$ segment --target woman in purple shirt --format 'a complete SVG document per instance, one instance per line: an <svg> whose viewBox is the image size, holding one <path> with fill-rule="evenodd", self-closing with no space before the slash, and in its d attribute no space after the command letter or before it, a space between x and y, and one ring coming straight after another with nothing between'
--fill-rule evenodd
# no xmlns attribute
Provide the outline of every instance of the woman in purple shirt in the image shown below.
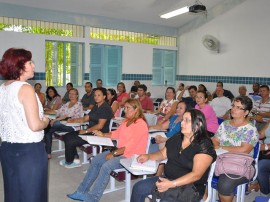
<svg viewBox="0 0 270 202"><path fill-rule="evenodd" d="M204 91L197 91L196 98L196 103L195 109L197 109L201 111L204 115L206 119L207 127L208 132L210 137L213 137L217 130L219 126L217 117L212 107L208 104L207 105L208 100L207 97L208 97L206 92Z"/></svg>

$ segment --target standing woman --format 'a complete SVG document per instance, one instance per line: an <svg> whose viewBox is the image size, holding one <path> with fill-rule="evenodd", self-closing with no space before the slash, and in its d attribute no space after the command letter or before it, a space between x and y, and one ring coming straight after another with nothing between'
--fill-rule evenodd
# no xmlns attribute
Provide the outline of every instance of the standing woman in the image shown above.
<svg viewBox="0 0 270 202"><path fill-rule="evenodd" d="M1 161L4 183L4 202L20 201L35 202L48 202L47 194L48 162L47 157L42 140L44 135L43 129L48 126L49 119L43 116L43 108L33 88L26 81L34 76L34 68L35 66L31 60L32 56L31 52L23 49L9 48L4 54L0 63L0 73L7 81L0 86L0 106L1 110L0 117L0 132L2 143L0 149Z"/></svg>
<svg viewBox="0 0 270 202"><path fill-rule="evenodd" d="M195 109L202 111L206 119L207 129L208 133L210 137L213 137L217 130L219 126L218 121L218 119L213 109L208 103L208 95L205 91L201 91L199 90L196 95L196 104Z"/></svg>
<svg viewBox="0 0 270 202"><path fill-rule="evenodd" d="M44 105L44 110L47 111L52 110L56 110L60 109L61 105L62 105L62 101L60 96L57 91L53 86L49 86L46 91L46 95L47 101L45 107Z"/></svg>
<svg viewBox="0 0 270 202"><path fill-rule="evenodd" d="M37 94L39 98L42 105L43 107L45 104L45 99L46 101L45 94L41 92L41 89L42 87L40 83L37 83L34 85L35 91Z"/></svg>
<svg viewBox="0 0 270 202"><path fill-rule="evenodd" d="M125 84L123 82L119 82L117 85L117 92L118 90L117 96L117 100L121 108L122 106L123 108L125 101L129 98L129 94L127 93L126 92Z"/></svg>

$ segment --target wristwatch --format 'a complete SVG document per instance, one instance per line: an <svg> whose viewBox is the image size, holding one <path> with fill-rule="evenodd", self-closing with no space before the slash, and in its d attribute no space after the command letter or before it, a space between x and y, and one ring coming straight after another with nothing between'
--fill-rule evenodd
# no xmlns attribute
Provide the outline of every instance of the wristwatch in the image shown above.
<svg viewBox="0 0 270 202"><path fill-rule="evenodd" d="M117 151L115 151L112 153L115 158L118 154Z"/></svg>
<svg viewBox="0 0 270 202"><path fill-rule="evenodd" d="M268 151L269 150L268 146L269 145L265 144L265 149L263 150Z"/></svg>

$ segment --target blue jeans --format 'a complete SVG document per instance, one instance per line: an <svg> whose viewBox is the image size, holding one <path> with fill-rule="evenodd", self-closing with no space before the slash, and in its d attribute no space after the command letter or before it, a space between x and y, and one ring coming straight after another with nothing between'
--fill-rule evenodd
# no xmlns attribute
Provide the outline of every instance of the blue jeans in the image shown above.
<svg viewBox="0 0 270 202"><path fill-rule="evenodd" d="M269 177L270 175L270 159L261 159L263 160L259 160L258 165L258 174L257 179L260 185L260 189L262 193L266 195L270 193Z"/></svg>
<svg viewBox="0 0 270 202"><path fill-rule="evenodd" d="M70 132L74 131L73 127L67 126L64 125L59 122L61 121L56 121L53 125L49 130L48 132L45 132L44 140L45 144L45 147L47 154L51 154L52 141L52 137L53 133L57 131L66 132Z"/></svg>
<svg viewBox="0 0 270 202"><path fill-rule="evenodd" d="M47 155L45 151L43 142L35 143L11 143L3 142L0 148L2 171L4 183L4 202L48 202L48 183L47 185L48 177L48 162Z"/></svg>
<svg viewBox="0 0 270 202"><path fill-rule="evenodd" d="M121 168L120 159L125 158L124 156L115 157L107 161L105 158L109 151L107 151L100 154L99 154L92 159L90 166L87 171L87 173L81 184L79 186L77 190L79 192L87 195L87 199L84 201L89 202L98 202L102 196L103 193L110 180L110 174L113 170ZM90 192L88 192L91 186L92 186L92 188Z"/></svg>
<svg viewBox="0 0 270 202"><path fill-rule="evenodd" d="M146 197L151 194L159 177L157 176L149 178L142 180L138 182L133 186L131 198L130 202L144 202Z"/></svg>

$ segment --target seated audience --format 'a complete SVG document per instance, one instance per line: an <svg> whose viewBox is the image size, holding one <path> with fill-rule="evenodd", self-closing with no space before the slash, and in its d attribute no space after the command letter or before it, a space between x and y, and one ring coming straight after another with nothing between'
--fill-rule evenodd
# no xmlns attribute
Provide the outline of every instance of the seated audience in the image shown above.
<svg viewBox="0 0 270 202"><path fill-rule="evenodd" d="M167 132L165 132L166 137L162 137L161 135L157 135L156 134L154 143L151 142L149 150L149 153L151 153L155 152L164 147L167 140L173 136L179 133L181 128L181 122L183 119L183 117L184 113L190 109L191 109L184 101L180 101L177 105L176 113L168 120L161 124L153 125L155 126L150 126L149 129L163 130L167 130ZM156 175L159 176L163 173L164 169L164 165L162 164L160 164L157 171Z"/></svg>
<svg viewBox="0 0 270 202"><path fill-rule="evenodd" d="M107 89L103 87L103 83L102 79L97 79L96 82L96 88L93 89L94 92L97 88L100 88L106 91Z"/></svg>
<svg viewBox="0 0 270 202"><path fill-rule="evenodd" d="M175 89L172 87L167 87L165 95L165 99L161 102L160 106L157 112L159 115L158 114L158 119L159 123L161 123L169 119L175 113L178 100L175 99Z"/></svg>
<svg viewBox="0 0 270 202"><path fill-rule="evenodd" d="M140 103L142 108L144 112L153 112L154 110L154 105L152 99L150 97L146 96L147 88L147 86L143 84L142 84L140 85L139 85L137 90L138 98L137 98Z"/></svg>
<svg viewBox="0 0 270 202"><path fill-rule="evenodd" d="M86 82L85 84L85 88L86 94L84 94L81 100L83 106L83 110L90 110L95 106L94 93L94 92L92 88L92 83L90 82Z"/></svg>
<svg viewBox="0 0 270 202"><path fill-rule="evenodd" d="M184 100L189 105L193 108L194 108L196 104L196 100L197 88L195 85L190 85L192 86L187 86L190 96L185 98L182 98L182 100Z"/></svg>
<svg viewBox="0 0 270 202"><path fill-rule="evenodd" d="M260 153L258 165L258 174L257 178L258 182L256 183L252 183L249 188L249 190L253 190L258 191L260 188L261 195L268 196L269 196L270 190L270 186L269 177L266 176L270 176L270 129L269 124L268 122L262 130L261 129L260 136L261 141L260 149Z"/></svg>
<svg viewBox="0 0 270 202"><path fill-rule="evenodd" d="M206 86L202 84L199 84L198 86L198 90L201 91L205 91L207 95L207 99L208 101L212 101L213 98L211 93L207 90Z"/></svg>
<svg viewBox="0 0 270 202"><path fill-rule="evenodd" d="M95 130L94 133L98 136L103 137L107 137L118 140L118 148L113 151L106 151L100 154L93 158L85 176L82 182L74 193L67 195L70 199L79 200L87 202L99 202L102 195L109 181L111 172L116 169L122 168L120 163L120 159L126 158L130 158L133 154L141 154L145 153L147 144L148 136L148 130L146 121L143 114L142 110L138 101L134 99L129 99L125 101L124 108L126 117L118 129L109 133L104 133L100 131Z"/></svg>
<svg viewBox="0 0 270 202"><path fill-rule="evenodd" d="M63 98L62 99L62 103L64 104L68 102L69 100L69 91L72 87L73 89L73 84L71 83L67 83L66 86L66 90L67 90Z"/></svg>
<svg viewBox="0 0 270 202"><path fill-rule="evenodd" d="M202 111L206 119L207 129L208 133L210 137L213 137L217 130L219 126L217 117L213 109L208 103L207 93L204 91L198 91L196 95L196 103L195 109Z"/></svg>
<svg viewBox="0 0 270 202"><path fill-rule="evenodd" d="M41 92L41 89L42 87L40 83L36 83L34 86L35 91L38 96L40 101L43 107L45 105L46 97L45 99L45 94Z"/></svg>
<svg viewBox="0 0 270 202"><path fill-rule="evenodd" d="M137 98L137 94L138 86L140 85L140 81L136 80L135 79L134 84L131 88L129 95L130 95L130 98Z"/></svg>
<svg viewBox="0 0 270 202"><path fill-rule="evenodd" d="M160 161L168 159L167 163L165 165L164 176L162 177L154 176L140 181L135 184L132 191L131 202L144 202L146 197L154 190L156 185L158 192L166 192L168 189L180 186L193 186L193 191L188 196L182 195L183 201L190 201L189 197L197 196L196 201L200 201L202 198L205 191L208 175L210 169L211 163L215 161L216 157L216 153L212 144L211 140L208 136L206 126L206 122L203 113L195 109L191 109L184 114L181 124L181 134L175 135L167 141L165 147L159 151L154 153L141 155L137 158L137 161L143 163L150 159Z"/></svg>
<svg viewBox="0 0 270 202"><path fill-rule="evenodd" d="M62 100L56 89L52 86L49 86L46 91L46 103L44 107L45 112L51 110L55 110L59 109L62 105Z"/></svg>
<svg viewBox="0 0 270 202"><path fill-rule="evenodd" d="M261 97L262 98L256 101L255 100L253 111L255 114L256 115L251 118L255 120L256 120L256 127L259 132L266 124L266 123L270 121L270 109L269 86L265 85L261 85L259 90Z"/></svg>
<svg viewBox="0 0 270 202"><path fill-rule="evenodd" d="M223 82L222 81L218 81L216 87L218 88L222 88L224 91L224 93L223 93L225 97L229 98L231 101L233 100L234 96L231 92L232 91L227 90L223 88ZM213 92L213 98L219 97L218 96L216 93L216 92L217 91Z"/></svg>
<svg viewBox="0 0 270 202"><path fill-rule="evenodd" d="M123 82L119 82L117 85L117 92L118 90L117 96L117 100L121 108L122 107L123 107L125 102L129 97L128 93L126 93L126 91L125 84Z"/></svg>
<svg viewBox="0 0 270 202"><path fill-rule="evenodd" d="M254 83L252 87L253 91L252 93L249 93L249 95L253 100L254 102L260 99L261 99L261 97L259 93L260 84L258 83Z"/></svg>
<svg viewBox="0 0 270 202"><path fill-rule="evenodd" d="M107 89L107 101L110 106L111 106L113 114L114 114L114 117L119 117L121 116L120 111L119 104L117 100L117 95L115 90L111 88L109 89Z"/></svg>
<svg viewBox="0 0 270 202"><path fill-rule="evenodd" d="M87 142L77 135L81 135L85 134L90 133L95 130L100 130L105 133L109 132L109 128L110 120L113 116L112 110L111 108L106 101L106 92L105 90L101 88L97 88L95 91L95 100L96 104L89 113L89 114L81 118L69 119L68 122L79 123L83 123L89 121L88 129L76 131L68 133L64 136L65 150L65 159L61 161L60 160L60 165L65 166L63 167L70 168L79 167L81 166L80 161L78 158L76 147L81 146L84 144L87 144Z"/></svg>
<svg viewBox="0 0 270 202"><path fill-rule="evenodd" d="M56 114L56 119L50 121L50 126L45 129L45 135L44 137L45 147L49 160L52 156L51 154L52 140L52 136L55 131L67 132L71 132L74 131L74 127L64 125L59 121L63 120L67 120L69 118L79 118L83 116L83 108L81 102L78 101L78 90L74 88L73 88L69 90L69 101L65 104L58 110L53 110L47 111L51 114Z"/></svg>
<svg viewBox="0 0 270 202"><path fill-rule="evenodd" d="M232 105L231 112L232 119L222 122L218 129L217 133L215 135L212 139L216 150L217 149L221 148L230 152L237 152L244 153L252 155L254 146L258 141L258 134L257 130L252 123L248 121L247 117L252 108L252 101L249 97L245 96L240 96L235 98ZM239 176L233 175L232 177L240 179L232 179L228 177L224 174L220 174L218 182L218 187L219 197L221 201L233 201L234 195L234 190L238 185L249 182L248 178L243 177L239 178Z"/></svg>
<svg viewBox="0 0 270 202"><path fill-rule="evenodd" d="M239 85L238 93L239 91L239 96L246 96L247 91L246 86L242 85L240 87Z"/></svg>
<svg viewBox="0 0 270 202"><path fill-rule="evenodd" d="M176 99L180 101L180 99L181 101L183 96L185 99L185 97L189 97L190 96L188 91L185 89L185 85L183 83L179 83L179 84L176 94Z"/></svg>
<svg viewBox="0 0 270 202"><path fill-rule="evenodd" d="M224 91L221 87L217 87L215 93L216 91L217 97L212 100L210 104L212 108L213 108L215 112L217 117L224 119L226 119L229 117L225 117L226 113L231 109L231 100L223 95Z"/></svg>

